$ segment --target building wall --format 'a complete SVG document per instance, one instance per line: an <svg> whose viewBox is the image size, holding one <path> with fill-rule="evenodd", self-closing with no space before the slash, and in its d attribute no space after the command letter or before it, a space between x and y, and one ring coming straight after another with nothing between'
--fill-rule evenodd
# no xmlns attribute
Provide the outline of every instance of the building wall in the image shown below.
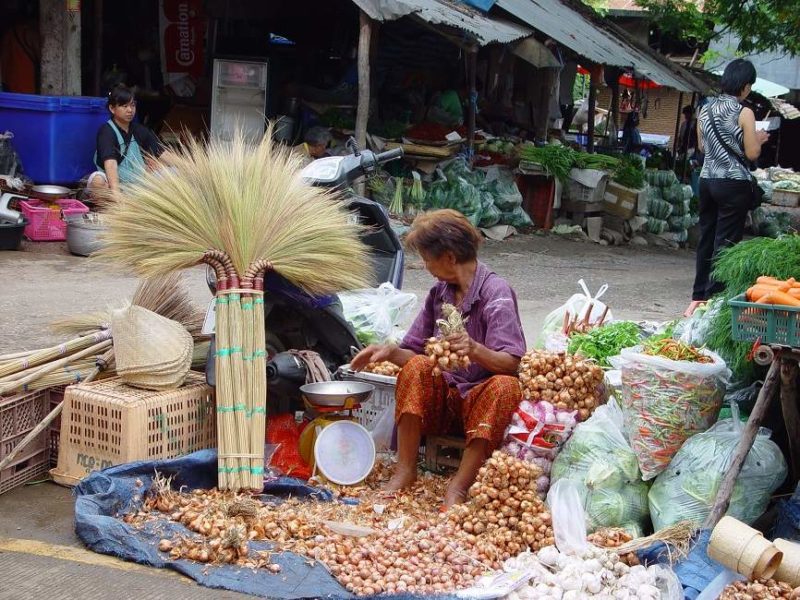
<svg viewBox="0 0 800 600"><path fill-rule="evenodd" d="M640 132L652 134L667 135L672 138L675 134L675 128L679 107L680 92L670 88L662 87L643 91L648 99L647 118L640 114ZM598 95L597 106L607 110L610 106L610 88L602 87ZM685 93L683 97L683 106L691 103L691 94ZM619 126L620 130L624 124L625 115L621 113Z"/></svg>

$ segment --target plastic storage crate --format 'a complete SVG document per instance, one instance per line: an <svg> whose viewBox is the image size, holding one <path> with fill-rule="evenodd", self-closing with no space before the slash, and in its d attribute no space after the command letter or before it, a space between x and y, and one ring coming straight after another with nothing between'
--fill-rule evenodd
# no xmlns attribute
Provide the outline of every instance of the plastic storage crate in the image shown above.
<svg viewBox="0 0 800 600"><path fill-rule="evenodd" d="M773 344L794 347L800 347L800 307L794 307L764 304L759 304L747 301L745 295L740 295L728 301L732 309L732 336L735 341L752 342L759 341L764 344Z"/></svg>
<svg viewBox="0 0 800 600"><path fill-rule="evenodd" d="M53 468L57 466L59 448L62 412L50 424L47 429L48 459L49 468ZM53 388L49 388L48 413L58 406L58 405L64 398L66 386L60 386Z"/></svg>
<svg viewBox="0 0 800 600"><path fill-rule="evenodd" d="M25 174L37 183L48 184L73 184L96 169L93 163L97 132L100 126L110 118L106 98L86 97L50 96L10 93L0 93L0 131L11 131L14 135L12 142L20 157Z"/></svg>
<svg viewBox="0 0 800 600"><path fill-rule="evenodd" d="M367 429L371 430L375 422L387 407L395 407L395 396L396 378L387 376L361 372L355 372L349 369L349 365L345 365L339 372L341 379L366 382L375 386L375 390L371 398L363 404L362 408L352 412L359 423Z"/></svg>
<svg viewBox="0 0 800 600"><path fill-rule="evenodd" d="M38 390L0 399L0 460L4 459L17 445L32 430L42 421L49 411L49 395L47 390ZM0 494L7 492L29 481L46 476L49 466L48 459L48 431L44 430L35 437L7 467L0 471Z"/></svg>
<svg viewBox="0 0 800 600"><path fill-rule="evenodd" d="M61 209L51 208L48 204L40 200L31 199L20 202L20 210L29 222L24 231L24 236L33 241L66 241L67 218L87 213L89 212L89 208L78 200L70 199L62 199L54 201Z"/></svg>
<svg viewBox="0 0 800 600"><path fill-rule="evenodd" d="M65 485L75 485L90 472L137 460L159 460L181 456L216 445L216 415L214 390L206 384L204 375L190 372L183 386L174 390L154 392L136 389L126 385L118 378L69 386L66 390L61 425L58 462L57 467L50 472L54 480Z"/></svg>

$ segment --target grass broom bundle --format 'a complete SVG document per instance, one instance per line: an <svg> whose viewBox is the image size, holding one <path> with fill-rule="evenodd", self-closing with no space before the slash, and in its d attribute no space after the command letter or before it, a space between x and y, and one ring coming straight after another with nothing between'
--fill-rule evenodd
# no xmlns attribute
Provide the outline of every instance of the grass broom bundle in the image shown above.
<svg viewBox="0 0 800 600"><path fill-rule="evenodd" d="M136 183L113 195L105 215L108 228L100 256L124 264L144 276L160 275L203 263L209 264L217 274L217 383L219 459L219 486L223 489L262 489L266 399L263 288L264 273L272 270L310 294L318 295L365 286L370 271L367 250L358 238L361 228L350 221L334 192L308 186L300 178L302 159L271 140L271 126L260 143L251 143L239 130L230 141L215 140L204 146L192 141L180 149L167 170L145 173Z"/></svg>

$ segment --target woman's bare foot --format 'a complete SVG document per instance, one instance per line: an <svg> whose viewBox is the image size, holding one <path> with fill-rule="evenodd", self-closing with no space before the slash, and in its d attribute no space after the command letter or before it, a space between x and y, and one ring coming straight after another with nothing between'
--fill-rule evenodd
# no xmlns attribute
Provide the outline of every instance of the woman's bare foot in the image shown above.
<svg viewBox="0 0 800 600"><path fill-rule="evenodd" d="M460 504L465 502L467 498L467 488L461 485L458 481L452 480L447 488L444 499L444 507L448 508L456 504Z"/></svg>
<svg viewBox="0 0 800 600"><path fill-rule="evenodd" d="M398 491L410 486L415 482L417 475L416 465L410 469L398 465L395 469L394 473L388 482L382 487L383 491L390 492Z"/></svg>
<svg viewBox="0 0 800 600"><path fill-rule="evenodd" d="M706 304L706 301L692 301L684 313L683 316L688 318L692 316L697 309L701 306Z"/></svg>

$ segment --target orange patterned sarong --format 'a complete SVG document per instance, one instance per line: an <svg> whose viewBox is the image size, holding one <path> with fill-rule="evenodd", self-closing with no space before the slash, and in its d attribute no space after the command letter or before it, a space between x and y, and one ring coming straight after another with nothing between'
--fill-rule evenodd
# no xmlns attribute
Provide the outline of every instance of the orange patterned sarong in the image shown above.
<svg viewBox="0 0 800 600"><path fill-rule="evenodd" d="M463 399L455 387L450 387L442 376L433 376L431 366L426 356L415 356L403 368L397 378L396 395L396 421L404 414L411 414L421 417L423 434L434 435L464 435L467 443L477 438L489 440L490 451L499 447L502 442L504 432L522 399L519 383L517 377L501 375L492 376L471 389Z"/></svg>

